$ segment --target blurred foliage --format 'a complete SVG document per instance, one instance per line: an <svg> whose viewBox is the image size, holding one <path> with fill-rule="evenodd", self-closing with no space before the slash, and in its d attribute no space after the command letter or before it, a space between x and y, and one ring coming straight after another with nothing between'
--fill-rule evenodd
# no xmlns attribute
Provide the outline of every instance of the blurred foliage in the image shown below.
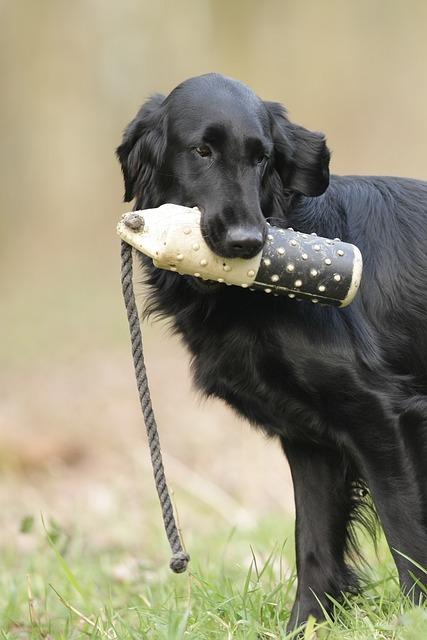
<svg viewBox="0 0 427 640"><path fill-rule="evenodd" d="M347 173L388 173L425 177L427 86L425 80L427 4L421 0L363 0L357 1L271 0L261 3L254 0L160 0L72 0L0 0L0 70L2 79L0 183L0 283L3 293L1 358L9 364L74 355L91 348L107 349L121 343L125 334L118 282L118 244L113 227L123 209L121 175L113 153L123 128L150 92L168 92L185 77L215 70L248 82L261 96L286 103L295 121L326 132L333 151L333 171Z"/></svg>

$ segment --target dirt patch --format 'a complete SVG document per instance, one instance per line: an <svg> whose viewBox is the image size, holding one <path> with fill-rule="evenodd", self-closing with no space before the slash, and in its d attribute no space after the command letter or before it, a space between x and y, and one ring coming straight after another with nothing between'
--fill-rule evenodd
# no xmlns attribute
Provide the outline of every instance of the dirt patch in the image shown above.
<svg viewBox="0 0 427 640"><path fill-rule="evenodd" d="M146 514L158 511L144 429L140 413L129 352L124 349L107 353L91 353L71 362L52 363L2 376L0 404L0 499L4 516L0 542L9 542L25 516L41 512L60 521L63 526L75 526L88 533L94 545L135 544L150 526ZM219 402L201 400L191 388L187 354L176 339L152 330L147 333L146 357L154 405L158 420L168 479L186 527L209 528L220 523L250 527L267 514L280 509L285 515L292 512L292 488L287 466L276 442L270 441L253 430Z"/></svg>

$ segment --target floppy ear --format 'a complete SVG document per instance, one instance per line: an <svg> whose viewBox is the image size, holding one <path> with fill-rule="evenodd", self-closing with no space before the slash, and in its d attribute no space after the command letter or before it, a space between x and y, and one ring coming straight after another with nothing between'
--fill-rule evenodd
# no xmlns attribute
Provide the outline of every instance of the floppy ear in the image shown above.
<svg viewBox="0 0 427 640"><path fill-rule="evenodd" d="M120 162L123 174L125 187L124 201L129 202L135 197L141 197L144 191L144 200L149 199L154 186L154 176L156 169L159 169L163 161L166 147L166 113L163 104L165 97L157 93L149 99L140 109L135 117L127 127L124 132L121 145L116 149L116 154Z"/></svg>
<svg viewBox="0 0 427 640"><path fill-rule="evenodd" d="M308 196L318 196L325 192L329 184L329 167L330 153L323 134L310 131L298 125L293 124L288 120L285 109L278 103L272 102L264 102L270 117L274 146L274 159L275 167L286 189L292 190Z"/></svg>

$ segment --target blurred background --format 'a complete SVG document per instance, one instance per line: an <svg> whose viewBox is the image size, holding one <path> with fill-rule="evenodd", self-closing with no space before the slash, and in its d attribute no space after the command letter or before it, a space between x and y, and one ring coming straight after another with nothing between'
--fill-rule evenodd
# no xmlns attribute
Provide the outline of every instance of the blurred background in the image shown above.
<svg viewBox="0 0 427 640"><path fill-rule="evenodd" d="M0 174L1 299L0 382L0 544L28 545L18 533L24 519L43 513L67 527L78 527L91 547L117 545L140 551L151 531L160 531L160 519L134 381L127 328L119 284L119 242L115 234L116 219L131 206L123 205L121 172L113 154L123 129L143 101L153 92L167 93L184 78L215 70L247 82L262 98L284 102L295 122L326 133L332 152L332 171L338 173L395 174L426 179L427 109L426 56L427 3L420 0L292 1L218 0L72 0L0 0L1 139ZM281 522L291 522L293 503L289 472L277 445L249 428L220 403L202 401L191 389L188 355L162 324L144 327L146 358L168 474L187 542L198 532L253 526L276 515Z"/></svg>

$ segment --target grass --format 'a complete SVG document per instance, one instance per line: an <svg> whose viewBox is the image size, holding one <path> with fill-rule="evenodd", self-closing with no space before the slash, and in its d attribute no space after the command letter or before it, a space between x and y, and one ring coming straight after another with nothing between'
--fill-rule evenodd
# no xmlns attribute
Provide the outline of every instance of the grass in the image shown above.
<svg viewBox="0 0 427 640"><path fill-rule="evenodd" d="M249 532L223 532L216 530L202 540L192 541L192 568L187 574L176 576L169 573L163 540L156 535L147 545L159 559L159 567L148 561L139 562L137 553L117 548L96 550L77 532L66 532L55 522L39 524L38 518L26 517L21 524L20 540L32 540L22 553L11 548L3 551L0 596L0 639L18 638L66 640L85 638L130 640L229 639L285 639L294 637L284 631L295 590L295 577L292 571L292 542L275 543L271 533L279 530L274 522L265 522ZM335 605L335 621L329 620L318 626L311 620L304 637L350 640L420 640L427 637L427 610L414 607L400 595L393 567L388 558L371 569L363 595Z"/></svg>

